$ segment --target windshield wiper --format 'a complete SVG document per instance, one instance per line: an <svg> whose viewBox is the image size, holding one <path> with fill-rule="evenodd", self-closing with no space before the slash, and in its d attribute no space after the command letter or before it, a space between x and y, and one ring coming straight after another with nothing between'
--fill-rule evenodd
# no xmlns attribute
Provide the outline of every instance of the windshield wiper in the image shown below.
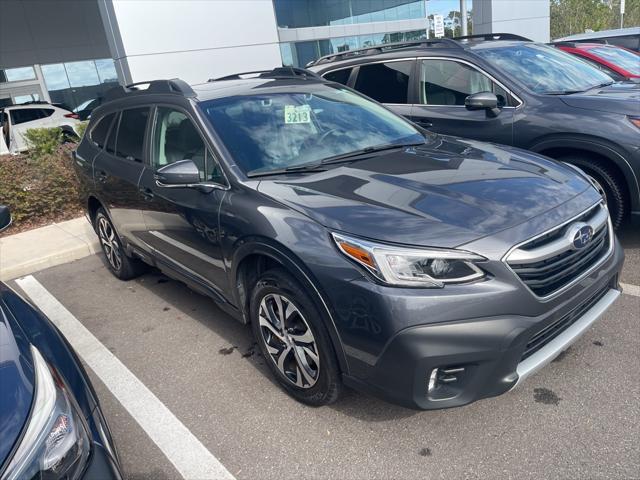
<svg viewBox="0 0 640 480"><path fill-rule="evenodd" d="M367 147L362 149L347 153L329 157L321 161L320 165L326 165L355 160L358 157L388 150L400 149L413 146L423 145L424 141L419 143L397 144L387 144Z"/></svg>
<svg viewBox="0 0 640 480"><path fill-rule="evenodd" d="M305 163L272 170L266 170L258 169L247 172L247 178L284 174L294 172L316 172L327 171L323 166L354 160L358 157L372 154L383 151L423 145L424 141L419 143L397 144L387 144L367 147L359 150L326 158L320 162Z"/></svg>
<svg viewBox="0 0 640 480"><path fill-rule="evenodd" d="M612 84L616 82L613 81L608 81L610 82L606 82L593 86L590 87L586 90L593 90L591 89L601 88L612 85Z"/></svg>
<svg viewBox="0 0 640 480"><path fill-rule="evenodd" d="M584 92L584 90L557 90L553 91L546 91L542 92L543 94L550 95L567 95Z"/></svg>
<svg viewBox="0 0 640 480"><path fill-rule="evenodd" d="M251 178L264 176L284 174L294 172L317 172L326 171L326 168L322 168L321 164L317 162L312 162L314 163L309 163L297 165L293 165L288 167L278 169L270 170L266 170L258 169L249 171L246 175Z"/></svg>

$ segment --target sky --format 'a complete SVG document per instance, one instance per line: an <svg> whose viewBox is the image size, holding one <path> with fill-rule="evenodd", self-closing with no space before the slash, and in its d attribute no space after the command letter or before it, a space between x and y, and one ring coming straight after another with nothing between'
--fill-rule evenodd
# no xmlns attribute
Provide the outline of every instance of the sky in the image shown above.
<svg viewBox="0 0 640 480"><path fill-rule="evenodd" d="M459 11L460 5L459 0L427 0L427 15L438 14L445 16L452 10ZM467 11L471 10L472 6L472 0L467 0Z"/></svg>

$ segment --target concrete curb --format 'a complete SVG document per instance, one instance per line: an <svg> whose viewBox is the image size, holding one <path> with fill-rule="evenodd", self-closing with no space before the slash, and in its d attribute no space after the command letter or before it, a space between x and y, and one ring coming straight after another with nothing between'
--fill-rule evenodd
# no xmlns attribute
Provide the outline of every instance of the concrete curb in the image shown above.
<svg viewBox="0 0 640 480"><path fill-rule="evenodd" d="M5 281L30 274L46 268L62 264L94 254L100 251L99 240L92 227L84 216L75 219L46 226L6 237L0 239L0 280Z"/></svg>

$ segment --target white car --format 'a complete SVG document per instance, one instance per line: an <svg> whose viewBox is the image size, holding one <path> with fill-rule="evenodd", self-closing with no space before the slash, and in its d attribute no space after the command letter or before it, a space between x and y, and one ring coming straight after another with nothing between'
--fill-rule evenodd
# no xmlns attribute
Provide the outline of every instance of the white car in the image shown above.
<svg viewBox="0 0 640 480"><path fill-rule="evenodd" d="M26 131L33 128L47 128L60 127L66 136L78 136L77 126L81 123L78 119L78 115L65 109L46 103L32 103L27 104L8 106L0 110L0 153L17 153L28 149L24 136Z"/></svg>

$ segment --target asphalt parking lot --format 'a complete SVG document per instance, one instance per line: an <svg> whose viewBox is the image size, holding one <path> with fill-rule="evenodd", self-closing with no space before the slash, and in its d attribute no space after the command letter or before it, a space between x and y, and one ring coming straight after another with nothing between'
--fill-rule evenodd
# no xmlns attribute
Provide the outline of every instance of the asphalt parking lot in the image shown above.
<svg viewBox="0 0 640 480"><path fill-rule="evenodd" d="M213 302L154 271L131 282L120 282L107 271L98 255L37 273L33 277L146 386L236 479L330 478L345 479L396 478L640 478L640 287L630 288L601 320L554 362L511 393L458 409L424 412L408 410L350 390L336 405L315 409L294 402L272 382L263 359L257 352L249 328L241 325L220 311ZM94 372L90 373L113 432L128 479L180 479L179 471ZM640 286L640 231L628 229L621 234L627 257L622 283ZM172 423L157 426L166 429L166 438L172 439Z"/></svg>

